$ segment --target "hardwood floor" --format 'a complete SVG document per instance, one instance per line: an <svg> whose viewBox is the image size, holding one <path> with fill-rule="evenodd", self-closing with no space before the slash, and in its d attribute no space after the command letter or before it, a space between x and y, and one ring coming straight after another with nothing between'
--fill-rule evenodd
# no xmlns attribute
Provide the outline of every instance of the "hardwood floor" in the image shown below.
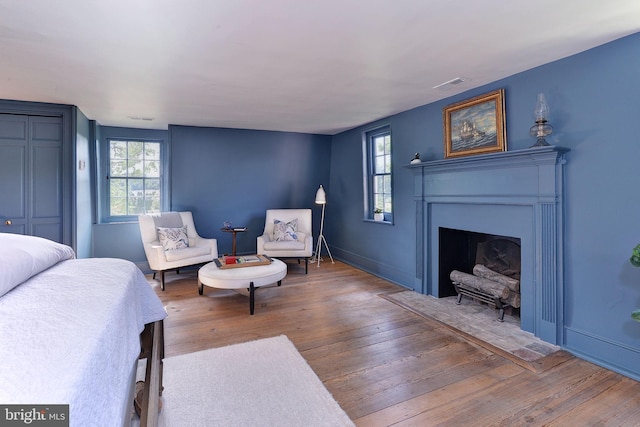
<svg viewBox="0 0 640 427"><path fill-rule="evenodd" d="M468 340L433 320L419 316L379 296L405 289L339 262L323 262L320 268L310 264L308 276L304 274L304 264L288 263L288 274L280 287L265 287L257 290L255 315L249 316L248 297L234 292L205 287L204 296L198 296L196 272L190 271L166 275L166 292L154 287L167 308L170 317L165 321L166 357L283 334L288 336L340 405L358 426L433 426L437 425L466 426L640 426L640 383L577 358L570 357L567 361L540 373L534 373Z"/></svg>

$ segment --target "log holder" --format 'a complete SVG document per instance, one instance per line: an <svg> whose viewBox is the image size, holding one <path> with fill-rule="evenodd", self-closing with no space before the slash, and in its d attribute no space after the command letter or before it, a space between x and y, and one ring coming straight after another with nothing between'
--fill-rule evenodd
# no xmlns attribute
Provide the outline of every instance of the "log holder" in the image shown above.
<svg viewBox="0 0 640 427"><path fill-rule="evenodd" d="M500 297L496 297L492 295L477 289L466 286L464 284L456 282L452 282L455 289L458 295L457 296L456 305L460 305L463 295L492 306L499 311L497 318L499 322L504 322L504 316L505 308L510 305L503 301Z"/></svg>

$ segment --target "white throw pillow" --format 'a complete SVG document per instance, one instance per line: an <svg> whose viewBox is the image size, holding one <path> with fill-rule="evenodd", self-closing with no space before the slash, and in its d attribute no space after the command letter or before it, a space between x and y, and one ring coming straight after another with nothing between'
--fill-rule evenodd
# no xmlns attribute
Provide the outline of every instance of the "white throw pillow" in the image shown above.
<svg viewBox="0 0 640 427"><path fill-rule="evenodd" d="M165 251L172 250L180 249L184 249L189 247L189 242L187 234L187 226L176 228L172 228L158 227L157 230L159 240L163 247Z"/></svg>
<svg viewBox="0 0 640 427"><path fill-rule="evenodd" d="M290 221L285 223L285 222L274 218L274 222L273 239L275 241L292 241L297 240L297 226L298 220L297 218Z"/></svg>
<svg viewBox="0 0 640 427"><path fill-rule="evenodd" d="M4 233L0 233L0 297L23 282L61 261L75 258L75 253L71 247L41 237Z"/></svg>

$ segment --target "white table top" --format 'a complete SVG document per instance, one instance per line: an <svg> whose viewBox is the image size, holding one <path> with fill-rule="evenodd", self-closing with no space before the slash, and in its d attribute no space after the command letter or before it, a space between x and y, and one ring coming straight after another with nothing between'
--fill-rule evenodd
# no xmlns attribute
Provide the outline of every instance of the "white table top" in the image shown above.
<svg viewBox="0 0 640 427"><path fill-rule="evenodd" d="M248 288L252 282L254 287L258 287L275 283L281 280L286 276L287 270L287 265L283 262L277 259L272 259L272 264L237 268L223 269L218 268L215 262L211 262L201 267L198 273L198 279L201 284L216 288L227 289L233 289Z"/></svg>

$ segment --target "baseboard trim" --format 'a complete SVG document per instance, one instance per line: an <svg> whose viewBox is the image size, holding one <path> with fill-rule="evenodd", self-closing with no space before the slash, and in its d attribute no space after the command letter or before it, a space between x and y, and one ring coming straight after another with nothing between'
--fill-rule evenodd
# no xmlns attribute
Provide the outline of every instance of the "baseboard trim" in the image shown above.
<svg viewBox="0 0 640 427"><path fill-rule="evenodd" d="M402 270L393 265L381 262L355 254L351 252L342 250L331 246L333 257L354 267L403 287L409 289L413 289L414 278Z"/></svg>
<svg viewBox="0 0 640 427"><path fill-rule="evenodd" d="M638 381L640 381L640 373L637 361L640 360L640 350L621 343L574 328L565 326L564 330L565 339L562 348L580 358Z"/></svg>

